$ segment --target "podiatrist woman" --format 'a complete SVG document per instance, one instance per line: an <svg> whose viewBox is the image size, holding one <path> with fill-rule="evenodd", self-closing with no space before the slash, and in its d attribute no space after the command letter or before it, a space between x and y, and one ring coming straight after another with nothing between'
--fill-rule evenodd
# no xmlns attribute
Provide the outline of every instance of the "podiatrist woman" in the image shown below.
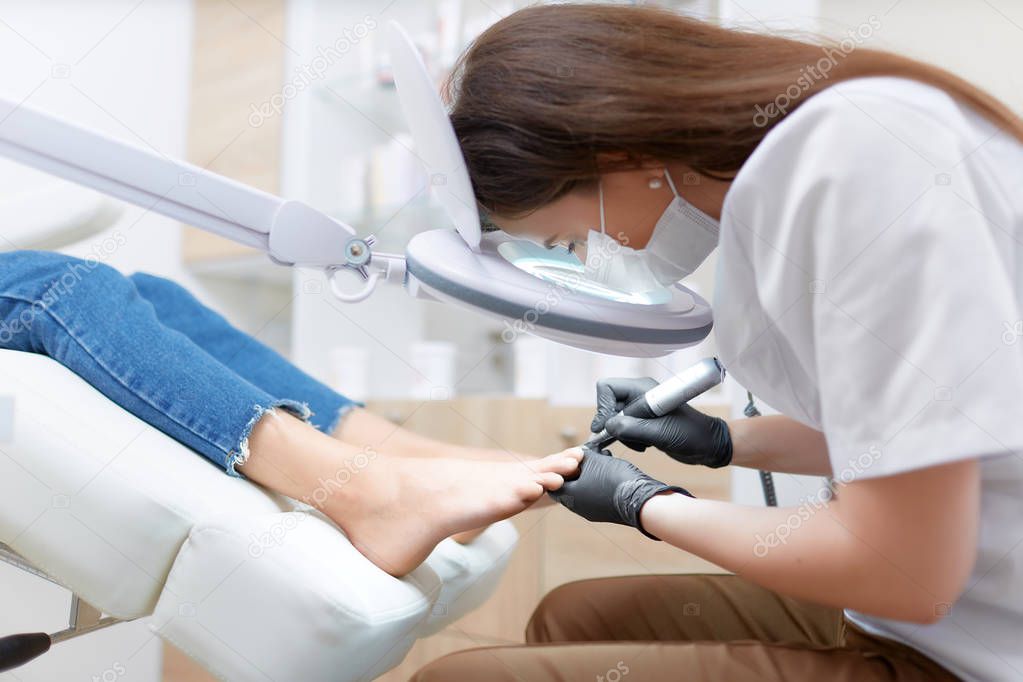
<svg viewBox="0 0 1023 682"><path fill-rule="evenodd" d="M520 10L490 28L467 50L453 78L451 116L482 208L495 225L511 233L582 247L609 260L596 276L621 288L678 281L718 248L714 330L721 360L735 380L785 415L724 422L687 407L657 419L607 418L649 383L615 378L601 382L594 431L604 426L633 448L655 447L685 465L750 467L834 477L836 496L787 508L760 508L694 498L605 453L587 453L579 476L557 494L567 506L590 520L626 524L734 572L726 576L648 576L585 581L558 588L542 601L527 630L528 645L456 653L422 669L416 680L1015 680L1023 678L1023 361L1019 339L1023 220L1023 122L992 97L940 69L886 53L807 44L780 37L732 31L645 6L555 5ZM685 487L686 467L680 466L672 482Z"/></svg>

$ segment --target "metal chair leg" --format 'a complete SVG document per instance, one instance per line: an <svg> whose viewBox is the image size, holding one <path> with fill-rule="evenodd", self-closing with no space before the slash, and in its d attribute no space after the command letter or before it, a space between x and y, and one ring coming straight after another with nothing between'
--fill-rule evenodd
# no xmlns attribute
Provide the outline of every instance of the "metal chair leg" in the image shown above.
<svg viewBox="0 0 1023 682"><path fill-rule="evenodd" d="M72 592L71 602L67 628L53 634L39 633L23 633L0 638L0 672L19 667L47 652L54 644L94 632L127 621L108 616L104 617L101 611L83 600ZM34 566L7 545L0 543L0 561L48 581L65 589L69 589Z"/></svg>

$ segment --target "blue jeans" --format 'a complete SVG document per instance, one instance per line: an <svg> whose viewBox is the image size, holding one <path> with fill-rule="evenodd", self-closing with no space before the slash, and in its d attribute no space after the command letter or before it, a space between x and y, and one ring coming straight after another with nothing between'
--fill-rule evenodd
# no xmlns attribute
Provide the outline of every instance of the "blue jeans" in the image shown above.
<svg viewBox="0 0 1023 682"><path fill-rule="evenodd" d="M231 326L222 316L206 307L182 287L166 279L139 272L129 277L98 261L79 259L51 252L25 250L0 254L0 348L39 353L54 358L123 408L237 476L235 469L248 455L248 435L263 414L282 407L326 433L332 433L340 417L357 404L303 372L261 342Z"/></svg>

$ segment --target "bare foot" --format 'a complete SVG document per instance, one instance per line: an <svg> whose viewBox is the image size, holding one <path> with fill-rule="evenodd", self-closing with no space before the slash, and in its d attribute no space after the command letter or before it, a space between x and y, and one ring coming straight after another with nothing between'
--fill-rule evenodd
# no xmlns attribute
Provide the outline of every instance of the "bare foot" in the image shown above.
<svg viewBox="0 0 1023 682"><path fill-rule="evenodd" d="M248 439L249 457L237 467L250 480L311 505L325 513L345 531L352 543L380 568L396 576L404 575L424 560L438 542L449 536L478 528L521 512L550 490L560 488L564 476L575 472L583 452L577 448L536 460L501 462L438 458L379 456L371 447L357 448L326 435L291 415L279 411L268 413L253 429Z"/></svg>
<svg viewBox="0 0 1023 682"><path fill-rule="evenodd" d="M487 526L452 535L451 538L460 544L470 544L486 531L489 526ZM533 510L541 509L557 505L558 503L548 495L543 494L527 508Z"/></svg>
<svg viewBox="0 0 1023 682"><path fill-rule="evenodd" d="M469 544L472 542L485 532L489 526L478 528L460 533L455 534L451 536L454 541L460 544Z"/></svg>
<svg viewBox="0 0 1023 682"><path fill-rule="evenodd" d="M345 415L332 434L335 439L356 447L370 448L385 456L443 458L504 462L531 462L542 457L495 448L483 448L458 445L429 438L403 428L365 408L357 408ZM455 534L451 538L462 544L471 543L487 529L483 527ZM549 496L542 495L530 508L539 508L556 504Z"/></svg>
<svg viewBox="0 0 1023 682"><path fill-rule="evenodd" d="M564 476L576 471L581 452L574 449L528 463L385 457L355 476L345 494L333 495L323 503L322 510L343 529L354 546L380 568L395 576L403 576L423 562L440 541L449 536L485 526L523 511L544 494L561 486Z"/></svg>

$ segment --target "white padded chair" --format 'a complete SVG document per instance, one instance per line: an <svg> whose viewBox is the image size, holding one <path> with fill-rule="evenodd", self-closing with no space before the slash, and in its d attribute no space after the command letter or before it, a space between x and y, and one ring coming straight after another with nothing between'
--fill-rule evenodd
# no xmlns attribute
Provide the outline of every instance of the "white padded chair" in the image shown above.
<svg viewBox="0 0 1023 682"><path fill-rule="evenodd" d="M482 603L492 592L517 541L516 531L508 522L495 525L468 546L445 540L422 566L400 580L385 574L356 551L338 528L313 509L227 475L195 453L127 412L47 356L0 350L0 559L64 586L74 593L69 629L52 635L18 635L0 640L0 669L45 651L50 644L123 621L144 618L153 632L178 646L214 674L225 679L260 682L370 680L399 663L417 638L433 633Z"/></svg>

